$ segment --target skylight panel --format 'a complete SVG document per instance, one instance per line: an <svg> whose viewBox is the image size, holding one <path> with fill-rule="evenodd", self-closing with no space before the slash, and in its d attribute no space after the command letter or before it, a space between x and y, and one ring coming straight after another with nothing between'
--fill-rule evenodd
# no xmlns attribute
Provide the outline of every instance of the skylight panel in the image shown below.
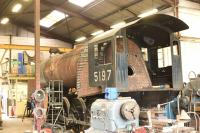
<svg viewBox="0 0 200 133"><path fill-rule="evenodd" d="M9 18L5 17L6 18L1 19L0 23L5 25L6 24L9 22Z"/></svg>
<svg viewBox="0 0 200 133"><path fill-rule="evenodd" d="M84 7L89 4L93 2L95 0L69 0L69 2L81 7Z"/></svg>
<svg viewBox="0 0 200 133"><path fill-rule="evenodd" d="M40 25L48 28L52 26L53 25L66 17L68 17L68 15L67 15L62 12L55 10L52 11L52 12L47 15L47 16L40 20Z"/></svg>
<svg viewBox="0 0 200 133"><path fill-rule="evenodd" d="M21 10L22 6L22 4L18 3L14 5L12 9L12 12L15 13L19 12Z"/></svg>

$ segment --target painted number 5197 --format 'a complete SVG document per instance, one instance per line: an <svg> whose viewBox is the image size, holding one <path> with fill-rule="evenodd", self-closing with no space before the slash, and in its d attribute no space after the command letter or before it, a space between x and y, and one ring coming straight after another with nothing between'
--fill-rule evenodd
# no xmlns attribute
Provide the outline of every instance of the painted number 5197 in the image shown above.
<svg viewBox="0 0 200 133"><path fill-rule="evenodd" d="M111 72L111 71L109 68L108 70L96 71L94 73L94 81L96 82L103 81L110 80Z"/></svg>

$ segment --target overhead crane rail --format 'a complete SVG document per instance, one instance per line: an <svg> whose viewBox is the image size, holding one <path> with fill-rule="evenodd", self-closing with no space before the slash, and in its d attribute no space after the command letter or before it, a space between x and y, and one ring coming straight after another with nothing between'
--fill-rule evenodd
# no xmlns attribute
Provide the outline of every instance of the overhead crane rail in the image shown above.
<svg viewBox="0 0 200 133"><path fill-rule="evenodd" d="M10 44L0 44L0 49L6 49L21 50L34 50L34 46L32 45L24 45ZM58 48L60 52L69 52L73 49L67 48L65 48L61 47L63 48L58 47L54 47L40 46L40 51L49 51L51 47L52 48Z"/></svg>

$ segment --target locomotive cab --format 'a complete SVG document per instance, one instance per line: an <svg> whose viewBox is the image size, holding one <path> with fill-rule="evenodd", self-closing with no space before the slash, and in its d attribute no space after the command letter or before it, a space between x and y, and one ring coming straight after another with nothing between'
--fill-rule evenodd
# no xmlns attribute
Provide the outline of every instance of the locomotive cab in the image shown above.
<svg viewBox="0 0 200 133"><path fill-rule="evenodd" d="M130 23L122 28L118 29L114 29L96 37L89 42L88 53L89 65L89 85L92 87L99 87L103 89L107 87L116 87L119 92L140 91L148 91L164 89L165 90L178 90L182 88L183 81L182 80L181 54L180 51L180 42L175 35L175 33L189 28L185 23L178 19L174 17L166 15L161 14L157 14L139 20L135 22Z"/></svg>
<svg viewBox="0 0 200 133"><path fill-rule="evenodd" d="M125 36L116 30L112 30L114 31L108 31L108 37L102 40L89 43L88 51L89 67L89 85L93 87L98 87L102 88L109 87L117 87L117 88L122 90L128 87L128 75L127 70L128 66L127 61L128 56L127 51L127 45ZM113 33L113 36L109 36L112 35Z"/></svg>

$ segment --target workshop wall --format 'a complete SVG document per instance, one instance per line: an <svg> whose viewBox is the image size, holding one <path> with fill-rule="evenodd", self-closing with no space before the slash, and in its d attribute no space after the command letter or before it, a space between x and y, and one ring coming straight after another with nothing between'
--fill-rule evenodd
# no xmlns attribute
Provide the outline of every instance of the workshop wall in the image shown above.
<svg viewBox="0 0 200 133"><path fill-rule="evenodd" d="M180 1L179 10L179 16L181 20L182 20L189 25L189 29L181 32L181 47L182 61L183 79L184 82L189 82L188 75L190 71L194 71L196 74L200 74L200 64L199 60L200 54L200 32L200 25L199 27L200 21L200 8L199 4L196 4L192 2L182 0Z"/></svg>

